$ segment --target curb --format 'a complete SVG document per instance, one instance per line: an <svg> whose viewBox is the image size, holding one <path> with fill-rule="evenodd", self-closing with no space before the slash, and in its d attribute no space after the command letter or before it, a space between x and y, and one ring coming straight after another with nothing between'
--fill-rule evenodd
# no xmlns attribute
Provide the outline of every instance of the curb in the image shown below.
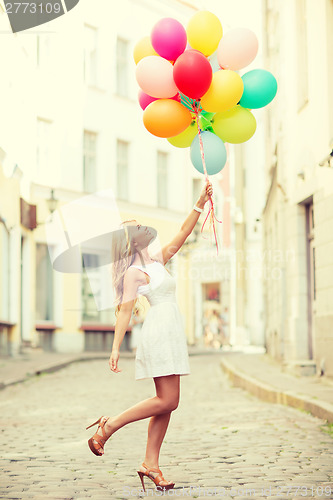
<svg viewBox="0 0 333 500"><path fill-rule="evenodd" d="M221 367L228 377L234 386L244 389L263 401L273 403L282 404L301 410L308 411L314 416L327 421L327 423L333 423L333 405L327 402L315 400L309 396L297 394L291 391L283 391L276 389L268 384L262 382L234 368L234 366L223 359L221 362Z"/></svg>
<svg viewBox="0 0 333 500"><path fill-rule="evenodd" d="M16 384L21 383L29 379L42 374L43 373L51 373L59 370L66 367L71 364L77 362L95 360L106 359L110 356L103 355L99 355L101 356L96 355L96 356L87 357L81 356L64 361L58 362L37 368L28 373L23 377L15 379L11 379L0 382L0 390L2 390L9 386Z"/></svg>
<svg viewBox="0 0 333 500"><path fill-rule="evenodd" d="M17 378L0 381L0 390L15 384L21 383L33 377L40 375L44 373L51 373L66 367L71 364L76 362L89 361L99 360L104 359L108 359L111 355L102 353L99 356L98 354L89 356L79 355L65 361L57 361L41 367L35 368L30 372L27 372L25 376ZM193 351L189 351L189 356L196 355L219 354L216 350L208 351L203 350ZM128 358L136 358L134 353L124 351L121 356Z"/></svg>

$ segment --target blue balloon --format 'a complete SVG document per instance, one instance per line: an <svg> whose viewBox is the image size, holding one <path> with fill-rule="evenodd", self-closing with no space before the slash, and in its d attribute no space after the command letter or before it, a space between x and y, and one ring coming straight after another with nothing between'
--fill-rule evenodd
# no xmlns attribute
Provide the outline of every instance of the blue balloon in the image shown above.
<svg viewBox="0 0 333 500"><path fill-rule="evenodd" d="M242 77L244 85L244 89L240 103L242 107L250 109L255 109L263 107L270 103L277 93L277 82L273 74L268 71L261 69L258 69L247 72Z"/></svg>
<svg viewBox="0 0 333 500"><path fill-rule="evenodd" d="M221 171L225 165L227 158L227 152L223 141L215 134L205 130L201 135L203 143L204 156L207 173L209 175L214 175ZM197 135L193 140L190 150L190 155L192 163L197 170L201 173L204 173L204 171L201 154L199 135Z"/></svg>
<svg viewBox="0 0 333 500"><path fill-rule="evenodd" d="M221 68L218 62L217 53L217 51L216 51L210 56L209 57L209 61L212 68L213 73L220 70Z"/></svg>

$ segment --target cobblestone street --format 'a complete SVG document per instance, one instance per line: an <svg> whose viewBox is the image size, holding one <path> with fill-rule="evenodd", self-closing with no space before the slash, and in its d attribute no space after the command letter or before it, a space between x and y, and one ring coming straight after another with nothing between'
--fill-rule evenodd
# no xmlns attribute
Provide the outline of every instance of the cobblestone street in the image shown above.
<svg viewBox="0 0 333 500"><path fill-rule="evenodd" d="M161 451L160 466L165 478L176 483L174 491L155 492L156 496L172 496L252 498L275 497L288 499L309 498L333 498L332 438L325 430L324 421L293 408L262 402L241 389L232 387L220 367L221 353L195 356L190 357L191 375L181 377L181 397L179 407L172 415ZM155 395L153 380L134 381L134 359L120 358L119 366L122 372L117 374L111 372L106 360L75 363L57 372L34 377L20 384L11 386L0 392L1 452L1 472L0 497L8 499L32 498L37 499L123 499L144 496L137 470L144 458L148 420L135 422L119 430L107 443L104 457L93 456L86 443L98 427L84 428L102 415L113 415L142 400ZM154 484L146 478L146 496L154 496Z"/></svg>

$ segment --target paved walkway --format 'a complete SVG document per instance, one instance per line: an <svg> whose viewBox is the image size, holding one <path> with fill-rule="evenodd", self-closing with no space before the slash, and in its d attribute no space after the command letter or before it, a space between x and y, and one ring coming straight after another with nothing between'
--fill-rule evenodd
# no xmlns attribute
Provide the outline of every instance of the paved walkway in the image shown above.
<svg viewBox="0 0 333 500"><path fill-rule="evenodd" d="M131 498L169 497L168 491L158 493L149 478L145 480L147 491L143 493L137 470L144 458L147 437L148 419L133 422L117 431L105 445L105 456L97 457L91 453L87 442L97 428L85 428L102 415L115 415L140 401L155 395L154 384L151 379L135 381L133 359L123 354L119 364L122 371L117 374L110 371L106 359L72 363L55 372L28 378L25 382L11 385L0 391L0 499L67 500L127 500ZM233 356L221 353L190 356L191 375L181 378L181 396L178 408L172 414L162 447L159 465L166 480L175 481L174 497L251 499L278 498L284 500L333 498L332 462L333 440L324 421L308 414L286 406L264 402L245 391L232 385L221 367L221 361Z"/></svg>
<svg viewBox="0 0 333 500"><path fill-rule="evenodd" d="M270 402L281 403L311 412L313 415L333 423L333 381L323 377L312 376L300 377L284 373L280 365L267 354L251 352L251 347L242 349L249 352L242 352L240 347L233 350L217 351L212 348L201 348L189 346L188 349L190 357L195 356L214 354L221 354L221 365L233 384L247 390L256 396ZM110 353L94 352L88 352L77 354L66 354L47 352L37 349L26 349L24 353L14 358L0 358L0 389L25 380L36 375L52 372L76 362L109 359ZM125 351L120 353L120 359L134 358L135 354Z"/></svg>

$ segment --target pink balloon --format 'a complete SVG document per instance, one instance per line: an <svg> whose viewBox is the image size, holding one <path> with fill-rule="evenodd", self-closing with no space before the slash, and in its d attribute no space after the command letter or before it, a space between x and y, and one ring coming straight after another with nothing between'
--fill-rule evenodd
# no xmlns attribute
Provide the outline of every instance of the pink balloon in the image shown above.
<svg viewBox="0 0 333 500"><path fill-rule="evenodd" d="M150 96L158 98L170 98L177 94L178 90L173 77L173 65L167 60L159 56L153 56L147 56L140 60L136 67L136 79L141 89Z"/></svg>
<svg viewBox="0 0 333 500"><path fill-rule="evenodd" d="M158 98L153 97L145 93L141 90L139 90L138 97L139 103L142 109L145 110L148 105L152 102L156 100L158 100ZM171 99L181 102L181 99L179 94L178 92L175 96L171 97Z"/></svg>
<svg viewBox="0 0 333 500"><path fill-rule="evenodd" d="M139 90L138 97L140 106L144 111L148 105L152 102L158 99L151 96L150 96L141 90Z"/></svg>
<svg viewBox="0 0 333 500"><path fill-rule="evenodd" d="M251 63L256 57L258 50L258 40L254 32L246 28L237 28L230 31L223 36L219 44L217 51L217 55L219 64L222 69L227 69L235 71L243 68Z"/></svg>
<svg viewBox="0 0 333 500"><path fill-rule="evenodd" d="M185 29L180 22L172 18L164 18L157 22L152 30L151 37L152 46L159 55L170 61L175 61L185 50L187 41L187 37Z"/></svg>

